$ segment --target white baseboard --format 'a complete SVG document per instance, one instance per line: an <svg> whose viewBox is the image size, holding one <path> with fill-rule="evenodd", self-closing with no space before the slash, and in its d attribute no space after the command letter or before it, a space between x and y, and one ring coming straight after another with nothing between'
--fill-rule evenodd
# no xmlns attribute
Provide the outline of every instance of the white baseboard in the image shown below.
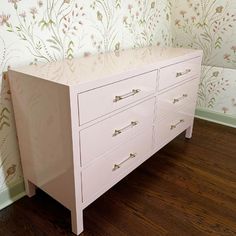
<svg viewBox="0 0 236 236"><path fill-rule="evenodd" d="M0 192L0 210L1 210L26 195L24 186L24 182L22 181L19 182L11 185L7 188Z"/></svg>

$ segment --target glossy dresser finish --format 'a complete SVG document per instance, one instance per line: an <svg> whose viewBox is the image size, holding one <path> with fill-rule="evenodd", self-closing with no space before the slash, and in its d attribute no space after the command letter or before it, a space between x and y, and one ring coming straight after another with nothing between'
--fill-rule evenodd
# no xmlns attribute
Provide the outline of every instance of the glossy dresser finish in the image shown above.
<svg viewBox="0 0 236 236"><path fill-rule="evenodd" d="M202 52L197 50L153 47L133 49L76 59L11 69L9 72L11 89L21 156L22 165L27 195L34 196L36 187L41 188L71 211L72 225L72 231L76 234L83 232L83 209L178 135L186 129L186 137L191 138L198 85L199 81L202 56Z"/></svg>

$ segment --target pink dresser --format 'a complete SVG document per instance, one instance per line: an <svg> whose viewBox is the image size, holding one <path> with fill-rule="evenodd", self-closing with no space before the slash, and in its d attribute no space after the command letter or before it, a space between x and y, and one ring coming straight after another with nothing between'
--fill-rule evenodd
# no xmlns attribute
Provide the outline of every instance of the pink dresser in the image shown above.
<svg viewBox="0 0 236 236"><path fill-rule="evenodd" d="M191 138L196 100L201 68L202 52L197 50L153 47L148 47L75 59L11 69L9 72L13 103L26 189L28 196L34 196L36 187L43 190L71 211L72 225L72 231L76 234L80 234L83 230L83 209L150 157L179 134L186 130L186 137Z"/></svg>

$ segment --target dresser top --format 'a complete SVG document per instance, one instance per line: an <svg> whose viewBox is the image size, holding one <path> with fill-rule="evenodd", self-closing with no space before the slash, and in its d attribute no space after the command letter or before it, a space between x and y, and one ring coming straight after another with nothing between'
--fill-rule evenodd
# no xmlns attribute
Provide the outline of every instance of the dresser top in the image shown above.
<svg viewBox="0 0 236 236"><path fill-rule="evenodd" d="M65 60L43 64L33 65L16 68L11 68L10 71L26 74L30 76L65 85L67 86L84 85L104 80L108 82L109 78L115 78L120 79L123 75L126 78L133 75L150 71L172 64L192 58L202 56L202 51L198 50L179 48L166 48L153 46L151 47L124 50L117 52L112 52L101 54L86 56L88 57L75 58L71 60ZM113 82L117 79L113 79Z"/></svg>

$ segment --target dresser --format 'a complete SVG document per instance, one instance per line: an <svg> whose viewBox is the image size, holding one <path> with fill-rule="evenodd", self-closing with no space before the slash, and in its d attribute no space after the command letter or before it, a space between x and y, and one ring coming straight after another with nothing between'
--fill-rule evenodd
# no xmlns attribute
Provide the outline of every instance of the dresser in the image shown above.
<svg viewBox="0 0 236 236"><path fill-rule="evenodd" d="M198 50L154 47L148 47L114 52L74 59L10 69L9 76L23 171L27 196L34 196L36 187L43 190L71 211L72 231L78 235L83 231L83 210L105 192L182 132L186 130L186 138L191 138L197 94L201 68L202 52Z"/></svg>

